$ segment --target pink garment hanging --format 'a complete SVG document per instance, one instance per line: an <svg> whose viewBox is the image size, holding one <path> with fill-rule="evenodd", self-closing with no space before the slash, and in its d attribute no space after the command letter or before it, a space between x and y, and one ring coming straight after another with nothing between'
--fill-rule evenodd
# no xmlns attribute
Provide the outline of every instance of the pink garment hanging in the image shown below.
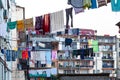
<svg viewBox="0 0 120 80"><path fill-rule="evenodd" d="M57 58L57 51L56 50L52 50L52 60L56 60Z"/></svg>

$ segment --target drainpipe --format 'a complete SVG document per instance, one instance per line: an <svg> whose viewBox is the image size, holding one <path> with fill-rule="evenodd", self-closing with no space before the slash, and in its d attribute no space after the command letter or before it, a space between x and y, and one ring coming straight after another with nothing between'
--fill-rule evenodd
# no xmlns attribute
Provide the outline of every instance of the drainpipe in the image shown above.
<svg viewBox="0 0 120 80"><path fill-rule="evenodd" d="M6 69L4 65L4 80L6 80Z"/></svg>
<svg viewBox="0 0 120 80"><path fill-rule="evenodd" d="M95 73L97 73L97 53L95 53ZM97 30L95 30L95 39L96 41L97 31Z"/></svg>

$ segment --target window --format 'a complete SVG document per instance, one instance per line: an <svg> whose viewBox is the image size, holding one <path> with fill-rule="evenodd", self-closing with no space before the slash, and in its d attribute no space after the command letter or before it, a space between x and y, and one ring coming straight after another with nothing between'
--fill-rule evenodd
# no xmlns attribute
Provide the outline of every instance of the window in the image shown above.
<svg viewBox="0 0 120 80"><path fill-rule="evenodd" d="M100 70L97 70L97 73L100 73Z"/></svg>
<svg viewBox="0 0 120 80"><path fill-rule="evenodd" d="M95 53L95 56L100 57L100 54L99 53Z"/></svg>
<svg viewBox="0 0 120 80"><path fill-rule="evenodd" d="M75 70L64 70L64 74L72 74L70 73L74 74L75 72Z"/></svg>
<svg viewBox="0 0 120 80"><path fill-rule="evenodd" d="M98 58L100 56L98 52L97 55Z"/></svg>
<svg viewBox="0 0 120 80"><path fill-rule="evenodd" d="M71 45L73 46L71 46L73 50L74 49L77 49L77 42L72 42L72 44Z"/></svg>
<svg viewBox="0 0 120 80"><path fill-rule="evenodd" d="M100 70L95 71L97 70L93 70L93 73L100 73Z"/></svg>
<svg viewBox="0 0 120 80"><path fill-rule="evenodd" d="M120 51L119 53L119 58L120 56Z"/></svg>
<svg viewBox="0 0 120 80"><path fill-rule="evenodd" d="M112 70L103 70L103 73L112 73Z"/></svg>
<svg viewBox="0 0 120 80"><path fill-rule="evenodd" d="M119 44L119 49L120 47L120 42Z"/></svg>
<svg viewBox="0 0 120 80"><path fill-rule="evenodd" d="M88 70L81 70L80 73L85 74L89 73L88 72Z"/></svg>

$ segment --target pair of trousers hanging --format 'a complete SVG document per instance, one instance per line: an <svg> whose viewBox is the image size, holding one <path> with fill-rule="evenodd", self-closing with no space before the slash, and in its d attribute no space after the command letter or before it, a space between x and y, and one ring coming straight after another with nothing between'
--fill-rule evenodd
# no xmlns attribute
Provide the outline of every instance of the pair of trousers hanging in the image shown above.
<svg viewBox="0 0 120 80"><path fill-rule="evenodd" d="M66 10L66 28L69 28L69 16L71 19L71 27L73 27L73 17L72 12L73 8L72 7L67 9Z"/></svg>

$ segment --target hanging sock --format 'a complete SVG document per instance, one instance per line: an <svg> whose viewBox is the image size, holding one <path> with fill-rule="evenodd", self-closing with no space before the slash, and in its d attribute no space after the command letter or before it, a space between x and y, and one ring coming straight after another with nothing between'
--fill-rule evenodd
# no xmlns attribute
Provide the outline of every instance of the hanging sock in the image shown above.
<svg viewBox="0 0 120 80"><path fill-rule="evenodd" d="M65 10L66 12L66 27L68 30L69 26L68 22L69 24L69 15L71 19L71 27L73 27L73 17L72 12L73 8L69 8Z"/></svg>

